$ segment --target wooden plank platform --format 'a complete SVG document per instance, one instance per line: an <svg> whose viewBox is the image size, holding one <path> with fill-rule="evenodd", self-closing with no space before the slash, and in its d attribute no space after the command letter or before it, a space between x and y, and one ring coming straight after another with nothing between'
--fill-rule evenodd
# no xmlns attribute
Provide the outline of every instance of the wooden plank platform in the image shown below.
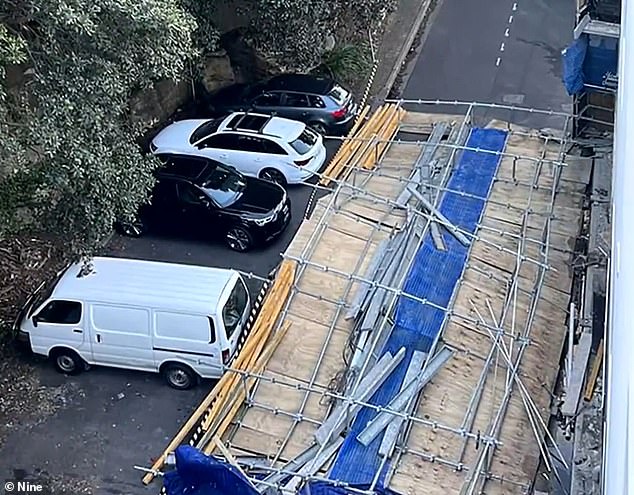
<svg viewBox="0 0 634 495"><path fill-rule="evenodd" d="M591 162L580 160L562 170L555 205L551 212L551 190L559 148L556 142L547 144L535 133L520 129L523 135L511 134L486 208L454 304L454 312L445 326L444 340L458 351L425 389L415 415L459 429L463 428L468 409L494 341L484 326L473 323L481 318L494 328L498 323L508 334L519 335L529 329L530 344L526 346L518 373L544 421L548 420L551 390L556 376L563 339L571 279L570 260L578 230L581 208ZM405 213L348 188L318 200L310 219L304 220L286 254L301 259L283 319L292 325L271 357L253 393L223 438L235 455L246 452L267 455L277 466L297 455L314 443L313 435L329 410L322 392L335 386L334 378L344 369L343 355L354 321L344 319L344 305L350 303L361 284L335 271L362 276L378 245L405 221ZM415 424L388 487L402 494L460 494L485 446L459 434ZM532 433L522 397L514 386L497 433L502 444L495 450L489 470L494 475L479 488L490 495L523 493L535 474L539 458L538 444ZM359 169L346 172L346 182L380 197L395 200L403 189L423 145L391 143L376 168L391 178ZM485 377L482 395L468 431L487 435L505 397L507 365L500 353L493 352L493 363ZM406 112L401 119L402 129L424 135L439 121L460 125L462 116ZM518 281L509 307L507 290L514 273ZM463 465L462 471L442 462L428 462L432 456ZM491 127L509 129L507 122L491 122ZM540 285L540 263L549 267ZM520 347L516 341L510 352L514 360ZM524 258L518 264L517 247L522 246ZM511 339L505 336L504 344L511 348ZM302 389L307 386L317 389L311 393ZM542 236L547 226L547 243Z"/></svg>
<svg viewBox="0 0 634 495"><path fill-rule="evenodd" d="M499 204L489 203L484 213L478 234L481 239L474 242L463 280L457 291L454 307L456 311L495 326L497 321L509 334L523 333L528 327L531 343L525 349L518 374L546 423L549 417L550 395L556 376L562 345L566 333L565 320L572 275L570 268L571 253L579 228L583 195L589 175L589 164L564 168L553 212L549 212L553 176L551 164L507 157L502 159L490 198ZM483 444L454 433L413 425L404 454L391 480L390 488L402 494L459 494L484 448ZM484 359L491 351L493 340L482 327L476 330L473 324L452 316L445 329L444 340L460 350L426 388L415 415L456 428L463 428L468 407L484 367ZM486 482L483 491L489 495L523 493L535 475L539 459L538 443L532 432L522 397L515 384L505 415L501 417L499 438L502 443L494 452L490 468L494 478ZM504 399L507 367L501 354L495 353L492 365L486 375L481 399L470 432L487 435ZM505 208L502 204L523 209L530 208L536 213L527 216L525 234L534 242L525 242L525 255L541 262L542 234L548 216L552 215L546 264L552 267L546 274L538 293L535 289L540 266L527 260L520 262L517 278L518 288L511 308L503 319L507 286L517 265L517 256L498 250L486 241L516 252L521 241L523 213L517 209ZM556 161L558 156L558 143L544 145L544 141L536 136L511 135L504 153ZM463 464L465 468L461 471L441 462L431 463L415 452ZM417 120L430 126L433 119L427 115ZM501 235L492 229L502 230L517 236ZM514 360L519 346L516 342L511 353ZM496 127L507 129L507 123L492 123ZM536 303L533 318L529 319L530 307ZM440 121L450 116L435 116ZM510 337L504 343L510 348Z"/></svg>
<svg viewBox="0 0 634 495"><path fill-rule="evenodd" d="M355 320L344 320L345 311L335 301L351 303L360 284L332 271L326 272L311 264L317 264L362 277L379 243L405 221L405 212L346 189L339 191L331 207L332 195L319 199L309 220L304 220L287 251L288 255L301 258L309 262L299 266L285 317L292 324L267 365L264 376L295 383L326 390L337 373L344 370L343 353ZM313 443L313 434L329 409L321 393L298 390L284 385L261 380L252 398L253 405L245 407L235 422L235 427L224 439L235 452L255 452L274 458L279 454L281 460L291 459ZM402 145L396 143L389 146L383 158L393 164L387 177L372 174L367 170L351 170L346 181L381 198L396 199L406 185L399 178L409 176L422 146ZM297 421L288 415L273 413L274 409L302 415L308 420Z"/></svg>

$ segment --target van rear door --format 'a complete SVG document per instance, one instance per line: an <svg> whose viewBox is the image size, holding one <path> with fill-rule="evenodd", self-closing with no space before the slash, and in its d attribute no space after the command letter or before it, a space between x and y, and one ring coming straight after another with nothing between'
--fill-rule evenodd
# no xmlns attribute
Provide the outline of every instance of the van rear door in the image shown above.
<svg viewBox="0 0 634 495"><path fill-rule="evenodd" d="M172 311L154 311L154 326L153 345L154 357L157 370L164 363L168 361L182 362L189 365L204 378L219 378L223 373L221 357L221 342L217 335L217 331L214 319L208 316L189 314Z"/></svg>
<svg viewBox="0 0 634 495"><path fill-rule="evenodd" d="M250 299L248 290L241 276L238 276L231 292L223 307L221 314L227 340L229 355L232 356L235 352L242 332L246 324L250 314Z"/></svg>

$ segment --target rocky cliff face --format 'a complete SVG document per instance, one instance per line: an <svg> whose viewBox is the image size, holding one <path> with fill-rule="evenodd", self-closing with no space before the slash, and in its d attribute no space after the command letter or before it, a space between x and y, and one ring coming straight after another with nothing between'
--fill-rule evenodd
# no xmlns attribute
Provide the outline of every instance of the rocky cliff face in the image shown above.
<svg viewBox="0 0 634 495"><path fill-rule="evenodd" d="M212 92L222 87L235 83L250 83L264 79L275 71L268 62L258 55L244 39L242 29L238 28L225 33L221 38L220 42L222 50L206 57L203 62L201 70L201 78L202 90ZM131 114L134 121L155 124L168 120L176 111L199 97L196 89L197 85L191 79L175 82L167 80L158 82L152 89L141 91L132 97L130 103Z"/></svg>

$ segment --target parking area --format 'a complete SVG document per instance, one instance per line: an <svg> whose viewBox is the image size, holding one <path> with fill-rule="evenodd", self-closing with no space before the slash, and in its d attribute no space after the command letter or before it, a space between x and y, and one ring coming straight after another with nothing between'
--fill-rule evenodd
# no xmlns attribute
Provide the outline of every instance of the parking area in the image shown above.
<svg viewBox="0 0 634 495"><path fill-rule="evenodd" d="M19 356L14 365L15 377L29 377L29 383L16 384L16 388L25 387L36 390L41 402L31 411L22 411L18 422L4 425L0 437L0 477L5 479L44 477L56 488L56 493L131 494L155 492L157 487L145 488L140 482L140 474L133 465L152 465L151 456L156 455L211 388L213 382L206 382L191 391L183 392L168 388L159 375L103 368L94 368L77 376L65 376L57 373L49 363L40 359ZM268 246L245 253L234 252L221 243L205 242L199 240L148 236L135 239L115 235L108 246L107 255L238 269L261 277L266 276L281 260L280 253L285 250L301 223L314 188L307 185L288 186L292 205L292 219L286 231ZM339 140L326 142L329 159L337 149ZM249 284L252 291L257 292L261 284L253 279Z"/></svg>

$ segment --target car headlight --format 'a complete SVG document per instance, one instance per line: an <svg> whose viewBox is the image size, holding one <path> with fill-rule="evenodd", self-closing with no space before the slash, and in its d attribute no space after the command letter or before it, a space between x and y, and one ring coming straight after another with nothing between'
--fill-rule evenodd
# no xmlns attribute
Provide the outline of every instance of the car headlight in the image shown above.
<svg viewBox="0 0 634 495"><path fill-rule="evenodd" d="M253 220L255 224L259 226L263 226L273 221L276 215L272 214L268 216L260 219L255 219Z"/></svg>

